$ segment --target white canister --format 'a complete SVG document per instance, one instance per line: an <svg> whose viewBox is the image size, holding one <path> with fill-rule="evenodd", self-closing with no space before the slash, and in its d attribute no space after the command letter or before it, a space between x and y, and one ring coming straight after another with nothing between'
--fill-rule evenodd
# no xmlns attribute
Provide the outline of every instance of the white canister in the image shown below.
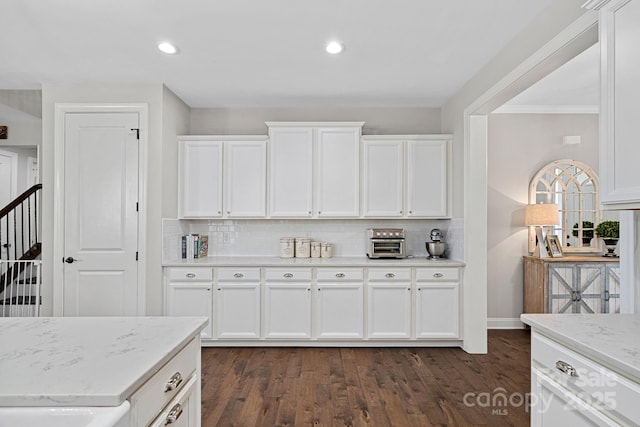
<svg viewBox="0 0 640 427"><path fill-rule="evenodd" d="M319 242L311 242L311 257L314 258L320 258L321 256L321 243Z"/></svg>
<svg viewBox="0 0 640 427"><path fill-rule="evenodd" d="M295 238L295 258L310 258L310 246L311 238Z"/></svg>
<svg viewBox="0 0 640 427"><path fill-rule="evenodd" d="M325 242L321 244L321 257L324 258L331 258L333 255L333 245L334 244Z"/></svg>
<svg viewBox="0 0 640 427"><path fill-rule="evenodd" d="M280 241L280 257L283 258L293 258L295 253L294 238L281 238Z"/></svg>

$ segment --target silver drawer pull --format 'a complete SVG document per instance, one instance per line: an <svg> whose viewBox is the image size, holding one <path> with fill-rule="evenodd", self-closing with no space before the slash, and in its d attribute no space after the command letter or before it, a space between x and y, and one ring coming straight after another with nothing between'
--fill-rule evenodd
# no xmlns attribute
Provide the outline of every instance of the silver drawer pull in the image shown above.
<svg viewBox="0 0 640 427"><path fill-rule="evenodd" d="M291 273L286 273L282 275L284 276L282 277L287 278L292 278L294 275Z"/></svg>
<svg viewBox="0 0 640 427"><path fill-rule="evenodd" d="M555 365L557 369L566 374L572 377L578 377L578 374L575 368L566 362L562 361L558 360Z"/></svg>
<svg viewBox="0 0 640 427"><path fill-rule="evenodd" d="M345 276L345 274L343 273L336 273L335 276L337 278L344 278Z"/></svg>
<svg viewBox="0 0 640 427"><path fill-rule="evenodd" d="M183 381L183 379L180 373L181 372L176 372L169 380L165 385L165 393L177 389Z"/></svg>
<svg viewBox="0 0 640 427"><path fill-rule="evenodd" d="M393 273L389 273L385 274L385 277L388 278L394 278L395 276L395 274Z"/></svg>
<svg viewBox="0 0 640 427"><path fill-rule="evenodd" d="M196 274L194 273L187 273L186 276L188 278L195 278L196 276Z"/></svg>
<svg viewBox="0 0 640 427"><path fill-rule="evenodd" d="M164 425L167 425L171 424L176 423L179 418L182 414L183 410L180 404L179 403L175 405L174 405L166 417Z"/></svg>
<svg viewBox="0 0 640 427"><path fill-rule="evenodd" d="M245 276L241 273L236 273L232 276L235 278L242 278Z"/></svg>
<svg viewBox="0 0 640 427"><path fill-rule="evenodd" d="M434 273L433 276L435 278L442 278L443 276L443 274L441 273Z"/></svg>

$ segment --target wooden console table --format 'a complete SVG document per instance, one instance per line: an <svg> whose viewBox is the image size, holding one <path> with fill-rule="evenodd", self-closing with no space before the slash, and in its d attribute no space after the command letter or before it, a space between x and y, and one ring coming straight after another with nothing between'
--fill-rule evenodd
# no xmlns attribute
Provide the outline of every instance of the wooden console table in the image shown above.
<svg viewBox="0 0 640 427"><path fill-rule="evenodd" d="M611 257L586 257L571 256L559 258L541 258L530 256L524 256L524 313L620 313L620 292L619 259Z"/></svg>

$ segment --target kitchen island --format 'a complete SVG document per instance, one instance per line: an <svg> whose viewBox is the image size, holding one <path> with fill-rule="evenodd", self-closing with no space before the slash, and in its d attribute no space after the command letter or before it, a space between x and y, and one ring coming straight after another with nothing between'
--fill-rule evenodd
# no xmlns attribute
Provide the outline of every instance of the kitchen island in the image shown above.
<svg viewBox="0 0 640 427"><path fill-rule="evenodd" d="M128 401L130 406L126 423L117 425L147 425L173 404L175 399L190 398L192 411L186 413L194 420L187 425L199 425L200 359L199 333L206 324L208 319L189 317L178 318L164 317L67 317L63 318L0 318L0 339L3 344L0 350L0 411L7 407L38 407L61 408L96 407L119 407ZM180 396L190 390L192 396Z"/></svg>
<svg viewBox="0 0 640 427"><path fill-rule="evenodd" d="M532 328L531 349L531 426L580 425L640 425L640 315L634 314L523 314L520 319Z"/></svg>

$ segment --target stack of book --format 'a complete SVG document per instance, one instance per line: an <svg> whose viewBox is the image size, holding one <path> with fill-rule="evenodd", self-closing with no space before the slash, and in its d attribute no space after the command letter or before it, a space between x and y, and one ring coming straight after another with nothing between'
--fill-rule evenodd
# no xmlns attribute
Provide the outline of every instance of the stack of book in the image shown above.
<svg viewBox="0 0 640 427"><path fill-rule="evenodd" d="M182 236L182 259L191 259L206 258L208 255L208 235L192 234Z"/></svg>

